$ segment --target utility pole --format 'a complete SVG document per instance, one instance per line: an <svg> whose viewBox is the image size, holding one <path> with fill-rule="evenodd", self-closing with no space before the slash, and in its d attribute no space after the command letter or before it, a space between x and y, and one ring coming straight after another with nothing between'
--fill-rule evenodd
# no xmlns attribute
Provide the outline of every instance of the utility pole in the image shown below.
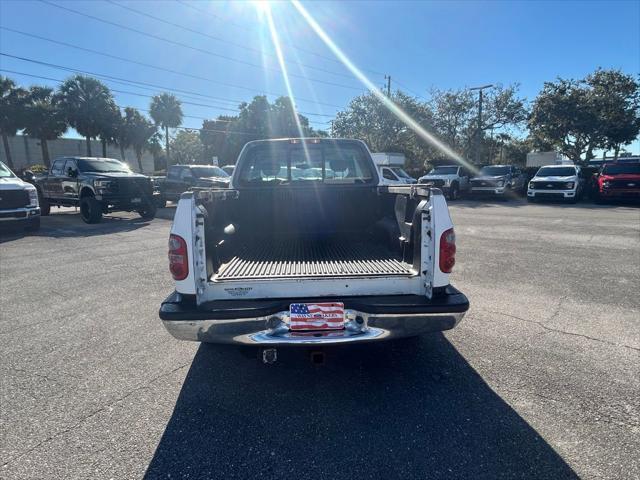
<svg viewBox="0 0 640 480"><path fill-rule="evenodd" d="M479 165L481 161L481 138L483 129L482 124L482 116L483 94L483 90L486 89L491 88L495 85L489 84L479 87L474 87L469 89L470 91L479 90L479 100L478 119L478 123L476 137L476 165Z"/></svg>
<svg viewBox="0 0 640 480"><path fill-rule="evenodd" d="M389 75L390 76L385 75L385 80L387 80L387 97L390 97L391 95L391 76Z"/></svg>

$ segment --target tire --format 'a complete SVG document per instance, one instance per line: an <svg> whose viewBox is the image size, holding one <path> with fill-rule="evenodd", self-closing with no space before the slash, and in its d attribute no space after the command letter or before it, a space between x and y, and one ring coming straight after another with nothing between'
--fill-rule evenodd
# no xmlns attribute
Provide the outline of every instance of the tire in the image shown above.
<svg viewBox="0 0 640 480"><path fill-rule="evenodd" d="M138 211L139 214L143 219L148 220L155 218L156 212L156 207L153 203L149 203L144 209Z"/></svg>
<svg viewBox="0 0 640 480"><path fill-rule="evenodd" d="M91 224L99 223L102 219L102 209L103 211L102 203L91 196L87 196L80 199L80 212L82 220L86 223Z"/></svg>
<svg viewBox="0 0 640 480"><path fill-rule="evenodd" d="M38 196L39 204L42 216L46 216L50 215L50 205L48 201L44 198L40 189L37 190Z"/></svg>
<svg viewBox="0 0 640 480"><path fill-rule="evenodd" d="M453 183L455 184L452 184L449 190L449 199L452 200L457 200L459 197L459 187L457 183Z"/></svg>
<svg viewBox="0 0 640 480"><path fill-rule="evenodd" d="M536 199L535 197L531 197L527 196L527 202L530 203L536 203Z"/></svg>
<svg viewBox="0 0 640 480"><path fill-rule="evenodd" d="M38 231L39 230L41 225L40 221L40 217L39 216L35 218L30 220L29 219L27 226L25 226L25 231L32 232Z"/></svg>
<svg viewBox="0 0 640 480"><path fill-rule="evenodd" d="M165 197L161 195L162 196L158 196L155 201L155 204L157 208L165 208L166 206L167 201Z"/></svg>

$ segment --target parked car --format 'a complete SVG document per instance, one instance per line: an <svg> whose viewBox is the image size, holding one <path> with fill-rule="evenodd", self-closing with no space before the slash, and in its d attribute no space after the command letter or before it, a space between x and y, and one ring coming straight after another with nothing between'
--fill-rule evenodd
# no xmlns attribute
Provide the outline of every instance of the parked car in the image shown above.
<svg viewBox="0 0 640 480"><path fill-rule="evenodd" d="M420 185L384 185L367 148L362 141L339 139L284 139L252 141L241 150L229 189L205 189L184 194L179 201L169 239L169 267L175 282L175 291L161 305L159 315L166 329L176 338L203 342L251 345L263 348L264 361L274 360L277 346L342 344L380 341L451 329L461 320L470 305L466 297L448 282L455 261L455 235L446 202L440 190ZM299 164L311 165L316 172L294 178L289 171Z"/></svg>
<svg viewBox="0 0 640 480"><path fill-rule="evenodd" d="M472 194L488 194L503 197L511 192L523 192L525 179L521 170L517 167L513 165L489 165L481 168L478 175L472 178L470 182Z"/></svg>
<svg viewBox="0 0 640 480"><path fill-rule="evenodd" d="M387 185L400 185L417 183L417 180L404 171L404 167L406 160L404 154L396 153L379 152L377 153L372 153L371 155L381 178L381 183Z"/></svg>
<svg viewBox="0 0 640 480"><path fill-rule="evenodd" d="M626 161L621 163L617 162L604 163L601 168L595 179L595 201L600 202L615 199L640 199L640 162L632 162Z"/></svg>
<svg viewBox="0 0 640 480"><path fill-rule="evenodd" d="M559 199L574 203L582 196L584 187L584 181L581 175L581 171L580 167L573 165L548 165L540 168L532 179L528 182L527 199L532 202L542 199Z"/></svg>
<svg viewBox="0 0 640 480"><path fill-rule="evenodd" d="M225 165L219 168L223 169L222 170L230 176L232 176L233 172L235 168L235 165Z"/></svg>
<svg viewBox="0 0 640 480"><path fill-rule="evenodd" d="M159 205L164 206L167 201L178 201L182 193L196 188L223 187L229 186L230 176L223 170L220 167L208 165L174 165L169 167L166 178L158 183L160 196Z"/></svg>
<svg viewBox="0 0 640 480"><path fill-rule="evenodd" d="M444 165L435 167L425 175L419 178L418 183L429 183L441 189L449 199L454 200L458 198L460 194L470 191L470 179L471 175L468 170L463 167L455 165Z"/></svg>
<svg viewBox="0 0 640 480"><path fill-rule="evenodd" d="M153 219L157 210L153 197L153 187L149 177L134 172L124 163L116 159L95 157L65 157L56 159L48 172L35 178L42 214L49 215L51 206L79 206L81 218L87 223L96 223L101 221L103 214L115 211L136 211L143 219Z"/></svg>
<svg viewBox="0 0 640 480"><path fill-rule="evenodd" d="M36 188L31 184L22 180L17 176L2 162L0 162L0 228L4 229L8 227L22 227L26 230L33 231L40 229L40 210L38 197Z"/></svg>

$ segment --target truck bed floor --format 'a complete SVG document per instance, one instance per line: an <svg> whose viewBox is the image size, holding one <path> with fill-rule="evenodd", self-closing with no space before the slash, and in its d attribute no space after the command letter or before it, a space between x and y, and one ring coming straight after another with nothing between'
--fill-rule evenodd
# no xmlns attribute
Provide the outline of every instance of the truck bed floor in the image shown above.
<svg viewBox="0 0 640 480"><path fill-rule="evenodd" d="M229 262L222 265L213 279L218 281L278 278L355 276L402 276L413 275L412 266L398 260L382 245L346 240L307 240L284 240L276 242L264 242L246 243L239 248L238 253Z"/></svg>

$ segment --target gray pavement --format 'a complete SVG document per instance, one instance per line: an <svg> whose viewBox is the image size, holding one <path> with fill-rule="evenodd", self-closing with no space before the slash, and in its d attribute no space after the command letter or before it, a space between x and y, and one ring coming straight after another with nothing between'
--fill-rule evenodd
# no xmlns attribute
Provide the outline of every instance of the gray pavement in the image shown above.
<svg viewBox="0 0 640 480"><path fill-rule="evenodd" d="M38 235L0 235L0 478L109 479L146 478L576 478L640 478L640 209L628 206L542 205L461 201L451 206L458 239L458 258L452 282L469 296L472 306L465 320L453 331L405 342L328 350L326 366L313 367L302 350L285 352L278 364L267 368L239 349L178 342L165 333L156 315L159 304L172 288L166 261L166 242L173 208L166 209L151 223L128 214L114 214L99 225L84 225L73 209L53 210Z"/></svg>

